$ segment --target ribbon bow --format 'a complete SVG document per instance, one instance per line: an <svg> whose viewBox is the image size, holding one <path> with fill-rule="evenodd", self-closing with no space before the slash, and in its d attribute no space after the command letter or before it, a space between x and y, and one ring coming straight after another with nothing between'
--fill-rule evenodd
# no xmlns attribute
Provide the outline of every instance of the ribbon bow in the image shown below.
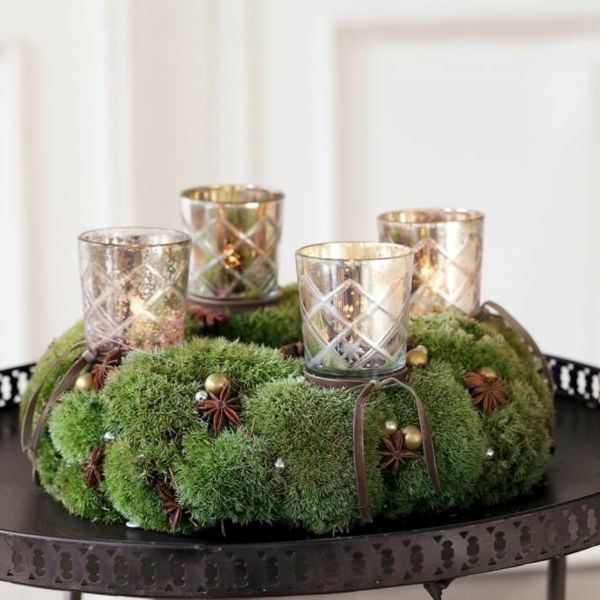
<svg viewBox="0 0 600 600"><path fill-rule="evenodd" d="M72 384L84 368L95 360L95 354L85 349L61 378L52 391L39 416L34 428L33 423L41 391L51 375L63 364L67 356L77 349L85 347L85 341L79 341L58 356L34 390L26 406L21 427L21 448L29 457L32 463L34 480L36 476L39 445L44 430L53 407L60 398Z"/></svg>
<svg viewBox="0 0 600 600"><path fill-rule="evenodd" d="M545 379L552 395L556 392L556 385L554 379L552 370L545 356L531 335L520 322L515 319L507 310L500 305L492 301L486 301L481 306L478 311L474 316L480 319L484 316L493 313L490 311L495 311L505 324L509 328L519 335L535 356L540 360Z"/></svg>
<svg viewBox="0 0 600 600"><path fill-rule="evenodd" d="M389 377L382 380L372 380L365 384L355 401L353 421L353 449L355 482L360 514L364 521L369 523L373 521L372 513L369 501L366 474L364 439L364 410L373 392L385 388L397 386L409 392L414 399L418 414L420 428L422 433L425 464L436 493L440 494L442 489L436 462L429 422L425 407L415 390L408 384L394 377Z"/></svg>

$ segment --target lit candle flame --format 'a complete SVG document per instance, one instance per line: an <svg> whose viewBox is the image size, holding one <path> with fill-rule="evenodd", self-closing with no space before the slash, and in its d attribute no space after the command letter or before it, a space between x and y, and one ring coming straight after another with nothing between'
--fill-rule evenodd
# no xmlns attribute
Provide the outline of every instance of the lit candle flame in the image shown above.
<svg viewBox="0 0 600 600"><path fill-rule="evenodd" d="M233 244L229 243L224 246L223 252L223 256L226 264L229 268L234 269L241 267L241 257L239 253L235 249Z"/></svg>
<svg viewBox="0 0 600 600"><path fill-rule="evenodd" d="M439 269L431 265L429 261L424 262L424 263L419 270L421 279L433 292L438 293L444 288L444 273Z"/></svg>
<svg viewBox="0 0 600 600"><path fill-rule="evenodd" d="M132 296L130 299L130 307L131 313L135 316L139 316L147 313L146 305L144 301L138 296Z"/></svg>

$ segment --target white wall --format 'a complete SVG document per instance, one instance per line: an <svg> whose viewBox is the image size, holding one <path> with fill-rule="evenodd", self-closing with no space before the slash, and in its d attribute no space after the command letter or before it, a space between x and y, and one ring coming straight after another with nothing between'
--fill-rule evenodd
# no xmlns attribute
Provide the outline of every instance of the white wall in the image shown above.
<svg viewBox="0 0 600 600"><path fill-rule="evenodd" d="M384 0L48 0L0 0L0 359L0 367L36 358L48 342L81 315L75 238L82 230L113 224L178 225L177 193L185 187L209 182L250 181L281 188L287 193L284 239L281 246L282 282L294 279L293 250L306 243L337 238L375 238L375 214L387 209L419 205L467 206L487 212L483 294L504 304L529 327L545 350L600 364L600 315L596 307L600 264L599 132L600 5L582 0L508 0L440 2Z"/></svg>
<svg viewBox="0 0 600 600"><path fill-rule="evenodd" d="M36 357L46 344L80 315L76 237L83 229L111 224L178 225L177 193L184 187L205 182L252 181L281 188L287 192L285 231L281 249L282 281L294 279L293 251L306 242L339 238L374 238L377 212L409 205L463 205L487 212L483 295L502 302L526 323L546 351L600 363L600 319L595 308L600 254L598 184L598 60L600 56L600 8L578 1L480 3L463 0L444 6L434 2L315 0L54 0L0 0L0 248L4 274L0 306L1 343L0 364L7 365Z"/></svg>

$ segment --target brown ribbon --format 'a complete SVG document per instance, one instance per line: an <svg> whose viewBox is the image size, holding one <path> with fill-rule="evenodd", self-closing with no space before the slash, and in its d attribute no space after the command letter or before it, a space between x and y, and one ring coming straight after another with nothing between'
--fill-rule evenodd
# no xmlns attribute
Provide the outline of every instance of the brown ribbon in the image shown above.
<svg viewBox="0 0 600 600"><path fill-rule="evenodd" d="M24 453L30 448L31 438L31 433L33 426L33 421L40 393L50 376L64 361L67 356L79 348L83 348L85 344L83 340L76 343L58 355L48 369L47 373L40 381L31 395L25 408L24 415L21 426L21 446Z"/></svg>
<svg viewBox="0 0 600 600"><path fill-rule="evenodd" d="M540 360L546 381L551 393L554 394L556 390L556 386L551 368L546 358L533 338L520 322L519 322L505 309L500 305L492 301L486 301L481 306L475 317L480 318L486 314L491 314L489 309L495 311L508 327L518 334L528 346L534 355Z"/></svg>
<svg viewBox="0 0 600 600"><path fill-rule="evenodd" d="M63 363L65 356L80 347L84 346L84 342L79 342L60 355L39 384L32 395L26 410L21 429L21 444L24 452L28 454L32 463L34 479L37 471L37 460L40 441L52 409L55 404L73 383L82 370L95 359L95 354L85 349L59 381L53 390L44 406L36 423L35 428L32 435L33 421L41 390L50 375Z"/></svg>
<svg viewBox="0 0 600 600"><path fill-rule="evenodd" d="M431 432L425 407L418 395L412 387L404 382L394 377L389 377L382 380L371 380L363 387L356 400L354 408L353 429L353 445L355 480L360 514L365 522L372 522L373 518L368 495L365 460L364 435L364 413L365 407L374 391L387 387L398 386L410 393L414 399L418 414L420 428L422 433L425 464L436 493L440 494L442 489L436 462Z"/></svg>

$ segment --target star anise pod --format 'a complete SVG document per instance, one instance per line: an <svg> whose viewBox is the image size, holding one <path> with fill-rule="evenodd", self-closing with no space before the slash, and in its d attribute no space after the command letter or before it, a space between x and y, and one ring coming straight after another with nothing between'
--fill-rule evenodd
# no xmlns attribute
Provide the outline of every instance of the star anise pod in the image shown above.
<svg viewBox="0 0 600 600"><path fill-rule="evenodd" d="M464 383L471 395L475 406L480 406L484 413L486 414L508 403L508 393L506 387L496 378L490 378L476 372L467 372L463 378Z"/></svg>
<svg viewBox="0 0 600 600"><path fill-rule="evenodd" d="M378 453L381 457L380 468L384 470L388 468L395 479L397 477L401 466L405 466L408 459L418 458L419 454L404 447L404 434L399 430L383 438L383 449Z"/></svg>
<svg viewBox="0 0 600 600"><path fill-rule="evenodd" d="M298 341L298 342L287 344L281 347L280 351L285 357L298 358L304 356L304 345L302 341Z"/></svg>
<svg viewBox="0 0 600 600"><path fill-rule="evenodd" d="M109 346L105 345L98 350L95 364L92 366L91 371L94 387L97 390L102 389L105 385L108 374L119 366L124 356L129 349L126 345L120 343L116 343Z"/></svg>
<svg viewBox="0 0 600 600"><path fill-rule="evenodd" d="M180 525L183 515L183 509L177 500L173 489L164 481L158 481L154 486L160 496L163 503L163 506L167 515L172 533L176 532Z"/></svg>
<svg viewBox="0 0 600 600"><path fill-rule="evenodd" d="M217 325L224 323L228 320L228 316L225 312L213 311L200 306L192 306L189 310L191 317L202 323L207 328L211 328Z"/></svg>
<svg viewBox="0 0 600 600"><path fill-rule="evenodd" d="M239 398L235 393L229 384L226 384L218 394L208 392L208 398L196 403L197 410L204 413L204 417L212 421L212 425L213 433L216 435L220 432L226 419L230 423L237 426L241 425Z"/></svg>
<svg viewBox="0 0 600 600"><path fill-rule="evenodd" d="M93 449L87 461L84 462L83 467L85 475L86 484L91 487L98 485L104 478L104 467L103 467L105 448L103 444L102 444Z"/></svg>

